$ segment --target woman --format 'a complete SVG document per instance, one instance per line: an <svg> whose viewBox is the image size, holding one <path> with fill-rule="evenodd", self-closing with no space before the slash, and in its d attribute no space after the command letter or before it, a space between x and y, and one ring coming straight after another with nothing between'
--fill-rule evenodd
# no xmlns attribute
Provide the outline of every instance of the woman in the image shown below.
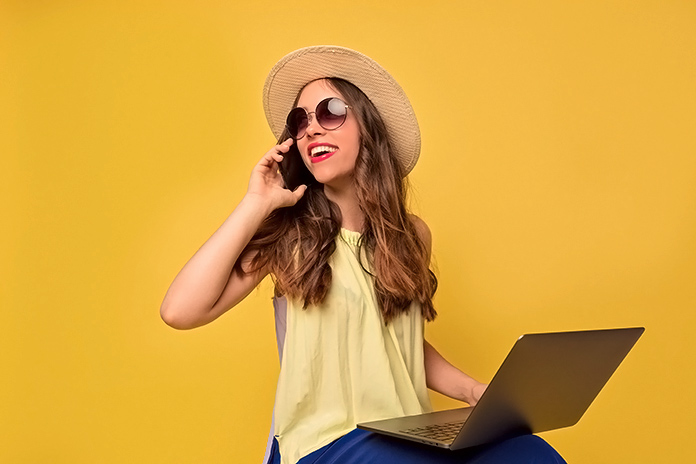
<svg viewBox="0 0 696 464"><path fill-rule="evenodd" d="M270 462L292 463L413 462L512 462L510 456L532 462L564 462L544 441L529 435L474 452L456 453L386 439L354 428L356 423L430 411L427 388L474 405L486 387L449 364L423 337L423 320L433 320L436 314L432 301L437 282L430 268L430 233L423 220L408 214L405 205L405 175L413 168L420 151L420 133L411 105L396 81L374 61L355 51L339 47L318 46L297 50L279 61L268 76L264 90L264 106L271 129L282 142L270 149L253 169L245 197L218 230L187 263L172 284L162 304L161 315L166 323L181 330L209 323L241 301L269 273L275 281L276 307L286 323L287 335L279 334L282 360L274 413L274 438Z"/></svg>

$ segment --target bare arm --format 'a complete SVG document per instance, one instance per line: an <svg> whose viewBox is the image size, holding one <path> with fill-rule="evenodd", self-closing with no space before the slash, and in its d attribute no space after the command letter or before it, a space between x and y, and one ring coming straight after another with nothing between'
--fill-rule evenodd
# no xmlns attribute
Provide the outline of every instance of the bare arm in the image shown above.
<svg viewBox="0 0 696 464"><path fill-rule="evenodd" d="M203 245L186 264L175 278L165 296L160 309L160 315L167 324L178 329L189 329L209 323L243 300L268 273L264 270L241 276L231 270L239 259L244 267L252 257L248 253L241 255L244 249L267 216L276 208L294 205L302 196L307 187L301 186L294 193L284 188L278 170L278 164L292 143L292 139L274 147L261 159L252 172L247 193L239 204L221 226Z"/></svg>
<svg viewBox="0 0 696 464"><path fill-rule="evenodd" d="M429 343L424 340L424 358L427 387L446 396L475 405L480 398L487 385L480 383L451 364ZM410 216L420 237L426 245L429 255L432 245L432 235L426 223L421 219L415 216Z"/></svg>
<svg viewBox="0 0 696 464"><path fill-rule="evenodd" d="M427 387L439 393L458 400L466 402L473 406L477 403L484 391L487 385L479 382L458 369L447 361L431 344L424 340L424 355Z"/></svg>

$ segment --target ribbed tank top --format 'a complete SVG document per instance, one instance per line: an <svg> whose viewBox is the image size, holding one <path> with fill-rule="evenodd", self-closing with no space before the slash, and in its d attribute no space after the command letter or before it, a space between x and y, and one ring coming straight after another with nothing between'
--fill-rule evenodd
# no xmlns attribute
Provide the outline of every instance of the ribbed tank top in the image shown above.
<svg viewBox="0 0 696 464"><path fill-rule="evenodd" d="M329 261L332 271L332 283L325 300L319 307L313 305L304 310L300 301L287 299L287 326L274 413L274 433L278 441L282 464L291 464L354 429L356 423L430 411L431 407L426 385L423 355L423 321L420 305L413 302L409 311L397 317L385 327L377 304L372 276L363 269L357 257L359 233L342 229L336 240L336 248Z"/></svg>

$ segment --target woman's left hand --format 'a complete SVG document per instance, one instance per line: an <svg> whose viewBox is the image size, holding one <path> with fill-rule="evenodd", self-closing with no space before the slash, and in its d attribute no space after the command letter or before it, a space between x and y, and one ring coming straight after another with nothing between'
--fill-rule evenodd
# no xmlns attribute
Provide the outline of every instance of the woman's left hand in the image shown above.
<svg viewBox="0 0 696 464"><path fill-rule="evenodd" d="M424 340L424 359L427 387L437 392L447 396L467 403L473 406L478 402L488 385L478 381L461 371L448 362L434 347Z"/></svg>

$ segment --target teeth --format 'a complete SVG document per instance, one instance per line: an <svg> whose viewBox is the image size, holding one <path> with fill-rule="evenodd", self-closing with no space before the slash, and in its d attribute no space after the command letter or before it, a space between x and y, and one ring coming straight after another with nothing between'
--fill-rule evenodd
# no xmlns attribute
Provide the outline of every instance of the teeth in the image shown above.
<svg viewBox="0 0 696 464"><path fill-rule="evenodd" d="M320 155L320 154L333 152L337 151L337 148L324 145L322 145L313 148L310 153L310 156L315 157Z"/></svg>

